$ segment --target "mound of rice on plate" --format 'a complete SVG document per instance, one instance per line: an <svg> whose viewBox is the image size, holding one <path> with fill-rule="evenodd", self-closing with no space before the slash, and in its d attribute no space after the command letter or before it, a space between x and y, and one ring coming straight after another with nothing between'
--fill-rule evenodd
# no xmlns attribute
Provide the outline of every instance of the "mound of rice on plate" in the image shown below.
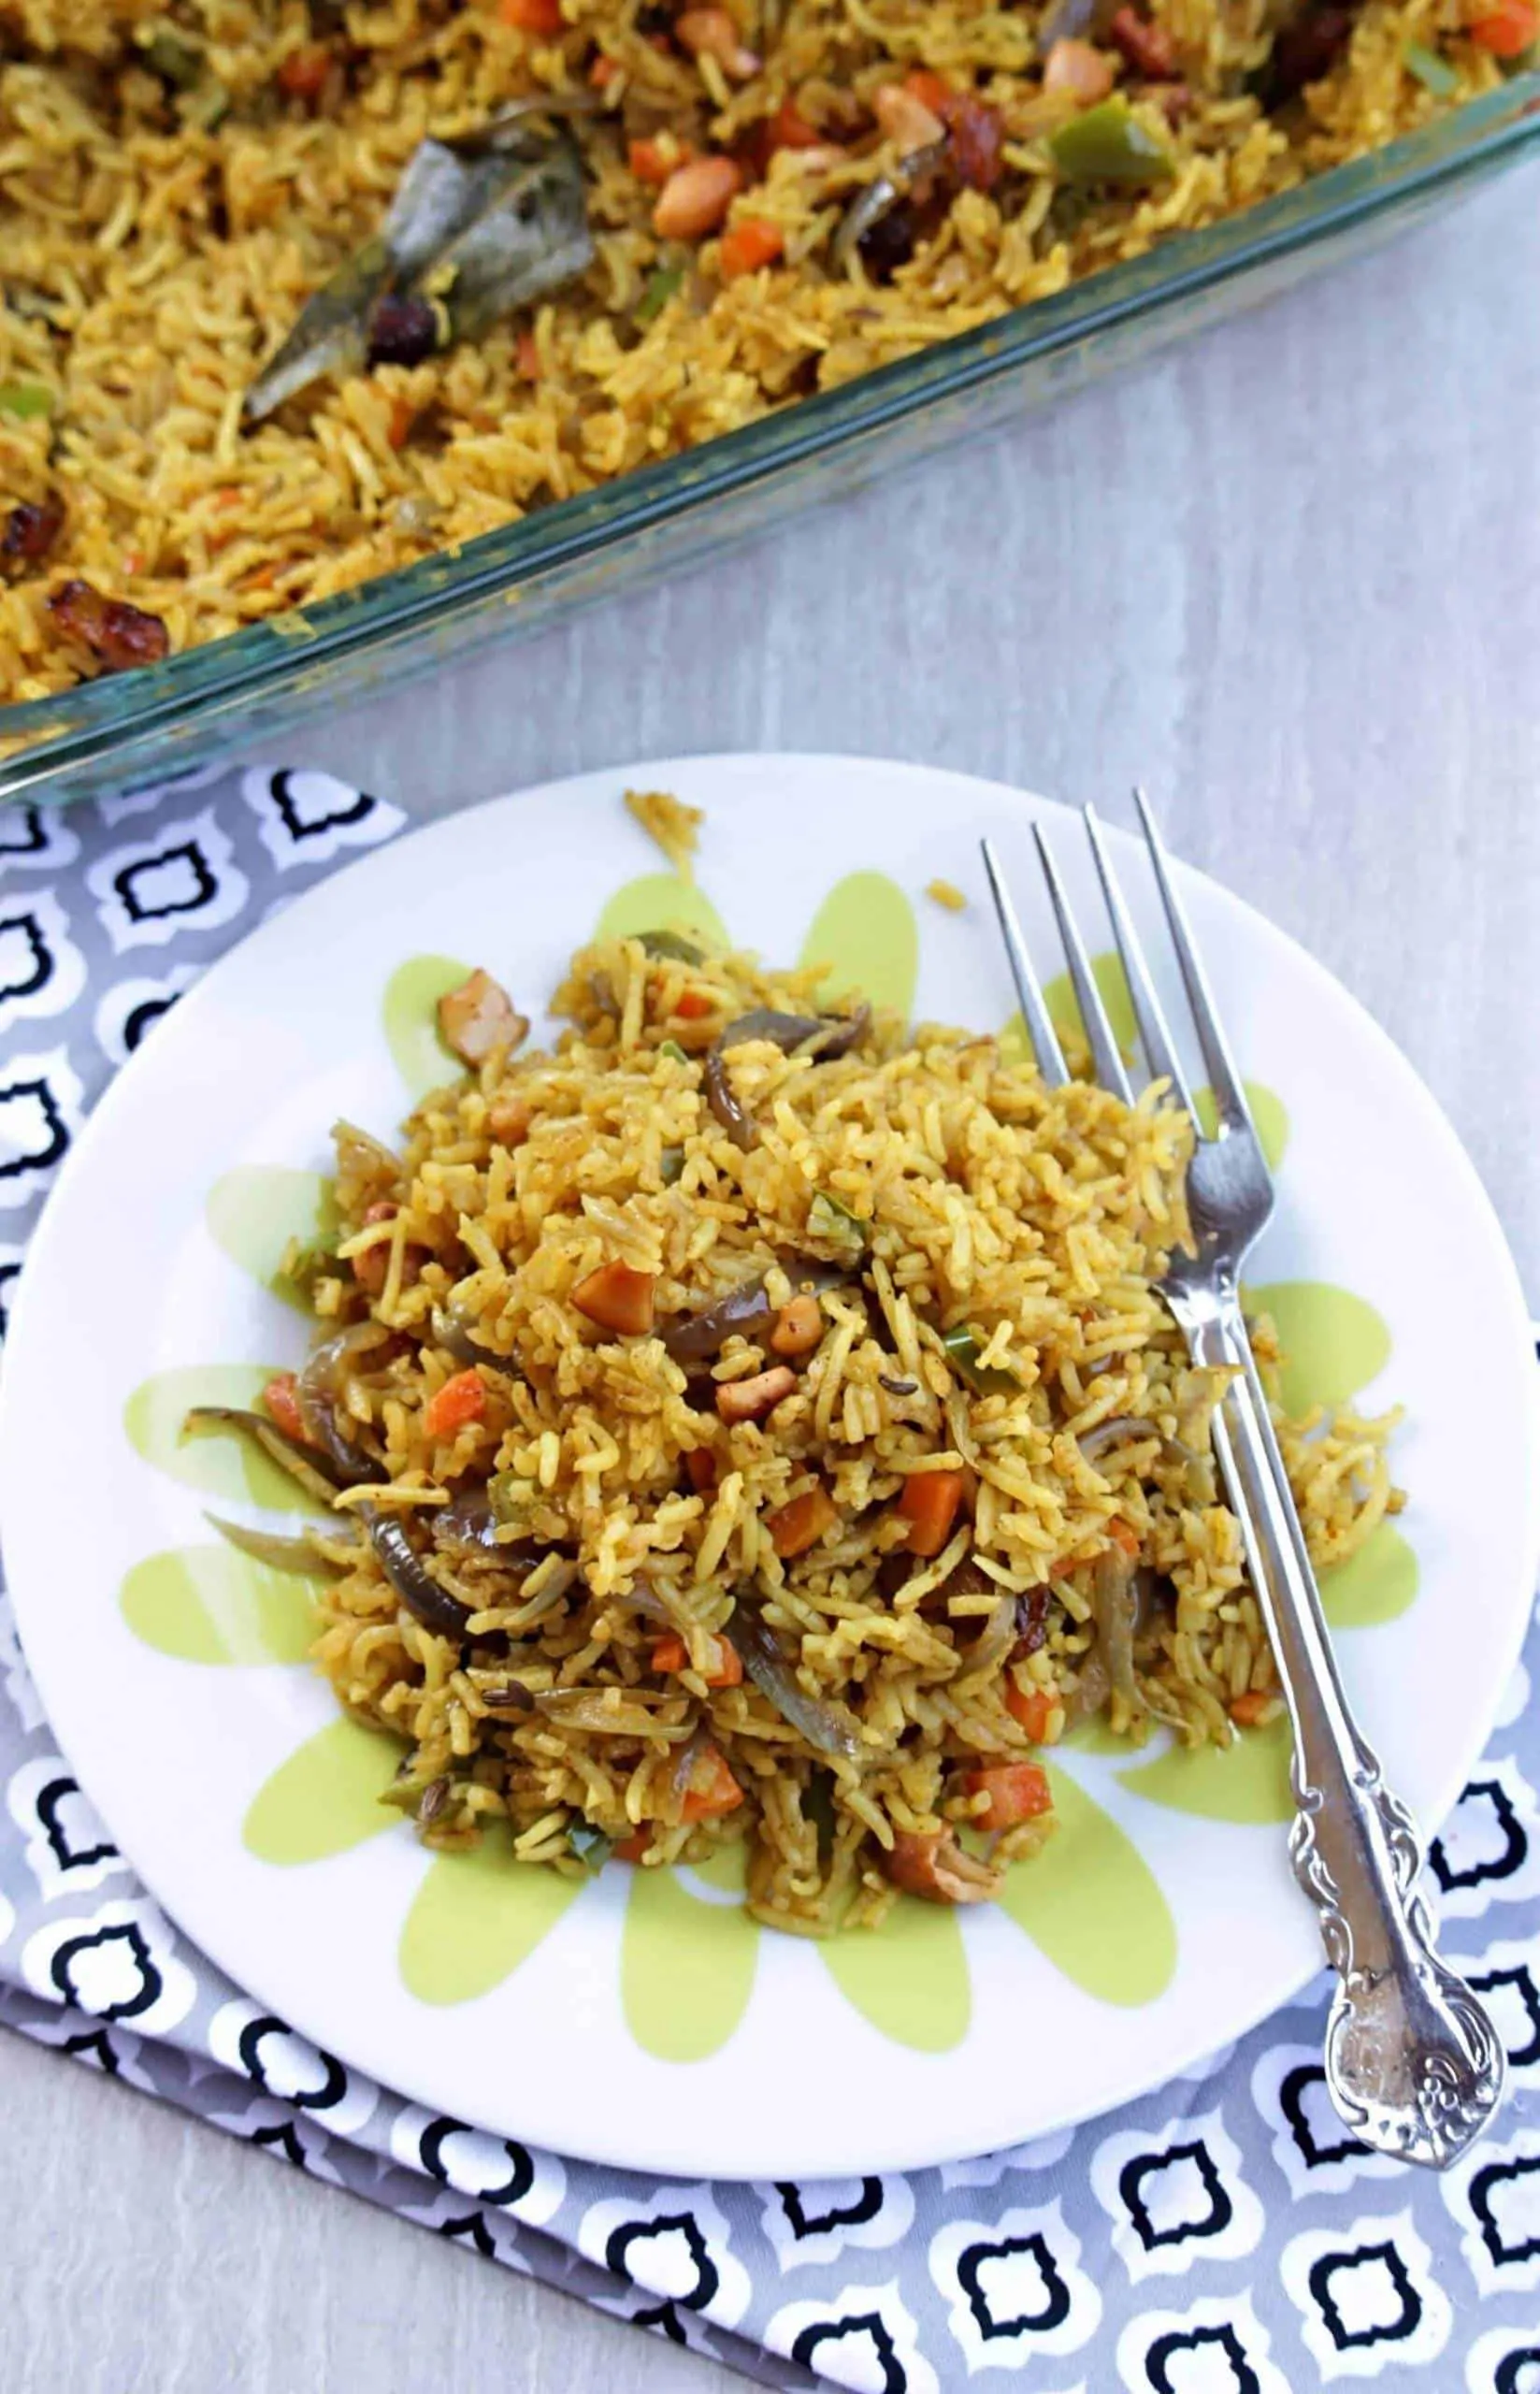
<svg viewBox="0 0 1540 2394"><path fill-rule="evenodd" d="M1190 1126L1151 1091L1131 1109L1087 1082L1052 1090L991 1038L902 1022L819 994L817 973L772 973L667 932L583 948L554 1002L570 1024L551 1053L526 1052L527 1024L484 972L441 1001L441 1028L469 1073L420 1105L398 1155L349 1125L338 1130L338 1238L286 1261L313 1303L320 1342L305 1370L272 1382L260 1434L337 1511L309 1558L328 1567L314 1655L351 1713L405 1742L394 1796L433 1846L460 1847L506 1820L519 1860L573 1871L615 1853L652 1868L745 1841L750 1906L767 1924L810 1935L880 1917L900 1888L943 1902L983 1901L1054 1826L1041 1752L1093 1715L1132 1740L1161 1722L1187 1741L1225 1740L1269 1722L1279 1707L1274 1666L1209 1448L1221 1376L1194 1370L1153 1284L1185 1229L1180 1192ZM1316 1419L1279 1426L1317 1563L1344 1560L1399 1501L1384 1463L1390 1422Z"/></svg>

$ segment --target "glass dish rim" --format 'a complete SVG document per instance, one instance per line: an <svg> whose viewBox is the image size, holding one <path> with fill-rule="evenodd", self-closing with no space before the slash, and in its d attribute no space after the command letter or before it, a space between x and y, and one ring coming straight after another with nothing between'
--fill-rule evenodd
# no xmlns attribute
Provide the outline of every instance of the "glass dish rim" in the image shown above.
<svg viewBox="0 0 1540 2394"><path fill-rule="evenodd" d="M1526 71L1394 141L1202 229L1183 233L999 317L686 450L308 606L200 644L124 677L109 675L44 697L0 706L0 797L16 796L97 757L113 743L143 740L201 714L211 719L387 644L427 634L491 598L517 608L520 585L708 509L948 401L988 387L1020 368L1231 281L1443 190L1540 143L1540 68Z"/></svg>

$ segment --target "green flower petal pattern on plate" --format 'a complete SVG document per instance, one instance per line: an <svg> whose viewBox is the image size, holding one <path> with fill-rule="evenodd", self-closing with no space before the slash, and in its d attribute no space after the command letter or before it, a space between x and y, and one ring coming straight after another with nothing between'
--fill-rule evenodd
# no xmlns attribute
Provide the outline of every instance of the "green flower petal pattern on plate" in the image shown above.
<svg viewBox="0 0 1540 2394"><path fill-rule="evenodd" d="M1144 1798L1165 1808L1211 1820L1241 1824L1278 1824L1293 1819L1294 1807L1288 1782L1289 1733L1287 1720L1281 1718L1263 1729L1248 1731L1228 1749L1206 1745L1193 1749L1178 1746L1117 1774L1121 1783Z"/></svg>
<svg viewBox="0 0 1540 2394"><path fill-rule="evenodd" d="M999 1903L1059 1970L1083 1991L1109 2004L1133 2008L1155 2000L1172 1981L1178 1954L1175 1925L1164 1895L1140 1853L1124 1832L1067 1772L1048 1766L1058 1825L1038 1853L1009 1870Z"/></svg>
<svg viewBox="0 0 1540 2394"><path fill-rule="evenodd" d="M829 968L820 988L831 998L857 989L876 1006L897 1010L907 1021L912 1011L918 964L918 932L911 900L892 879L880 872L867 871L846 875L824 899L803 943L799 961L804 968L820 965Z"/></svg>
<svg viewBox="0 0 1540 2394"><path fill-rule="evenodd" d="M408 959L390 976L382 997L382 1025L391 1054L414 1100L460 1075L464 1068L439 1040L437 1017L438 1000L467 979L470 967L444 956L422 955Z"/></svg>
<svg viewBox="0 0 1540 2394"><path fill-rule="evenodd" d="M759 1925L738 1902L714 1903L690 1892L689 1880L698 1875L727 1892L742 1887L742 1848L727 1849L700 1873L634 1867L626 1914L621 1958L621 1993L626 2020L639 2046L658 2059L681 2063L700 2061L718 2050L737 2029L751 1995L757 1958Z"/></svg>
<svg viewBox="0 0 1540 2394"><path fill-rule="evenodd" d="M1373 1627L1400 1617L1415 1601L1418 1585L1418 1566L1414 1550L1397 1529L1385 1521L1371 1536L1358 1553L1346 1562L1323 1572L1319 1580L1324 1609L1333 1630Z"/></svg>
<svg viewBox="0 0 1540 2394"><path fill-rule="evenodd" d="M201 1405L252 1408L276 1365L207 1364L157 1373L136 1388L124 1406L124 1428L132 1445L145 1461L182 1484L220 1498L287 1512L313 1510L310 1499L250 1440L235 1429L200 1430L184 1438L181 1428L189 1409Z"/></svg>
<svg viewBox="0 0 1540 2394"><path fill-rule="evenodd" d="M511 1975L547 1936L583 1889L585 1882L515 1861L505 1830L492 1826L473 1851L435 1855L402 1928L397 1957L404 1984L422 2001L438 2006L461 2003L488 1993Z"/></svg>
<svg viewBox="0 0 1540 2394"><path fill-rule="evenodd" d="M235 1167L217 1181L207 1201L206 1218L210 1233L232 1261L280 1298L309 1317L305 1294L281 1274L279 1267L291 1239L309 1242L333 1234L338 1222L330 1180L320 1174L266 1165Z"/></svg>
<svg viewBox="0 0 1540 2394"><path fill-rule="evenodd" d="M265 1781L249 1808L242 1828L242 1841L257 1859L285 1867L317 1862L346 1851L402 1824L400 1812L380 1801L398 1767L402 1748L344 1715L302 1743Z"/></svg>
<svg viewBox="0 0 1540 2394"><path fill-rule="evenodd" d="M1380 1313L1366 1300L1332 1284L1301 1279L1245 1289L1247 1311L1272 1315L1285 1359L1278 1387L1285 1412L1298 1417L1317 1405L1331 1406L1345 1404L1382 1372L1391 1351L1390 1333Z"/></svg>
<svg viewBox="0 0 1540 2394"><path fill-rule="evenodd" d="M958 2045L969 2029L971 2003L968 1960L957 1912L901 1895L878 1930L852 1929L821 1942L817 1950L836 1985L873 2028L899 2043L919 2052L941 2053Z"/></svg>
<svg viewBox="0 0 1540 2394"><path fill-rule="evenodd" d="M119 1604L127 1624L143 1642L163 1654L195 1664L237 1666L294 1664L304 1661L316 1632L309 1591L315 1582L278 1571L228 1546L206 1545L166 1550L144 1559L125 1575Z"/></svg>
<svg viewBox="0 0 1540 2394"><path fill-rule="evenodd" d="M1243 1085L1264 1156L1274 1173L1281 1167L1287 1148L1289 1132L1289 1118L1282 1099L1265 1085L1247 1080ZM1202 1130L1212 1137L1217 1120L1212 1089L1206 1085L1194 1092L1194 1106Z"/></svg>
<svg viewBox="0 0 1540 2394"><path fill-rule="evenodd" d="M1105 951L1091 958L1091 969L1118 1046L1127 1056L1132 1053L1137 1042L1137 1027L1124 967L1115 951ZM1044 1004L1061 1038L1085 1036L1071 978L1066 971L1051 979L1043 988ZM1019 1016L1012 1022L1025 1045Z"/></svg>
<svg viewBox="0 0 1540 2394"><path fill-rule="evenodd" d="M694 936L705 947L726 953L732 945L719 915L702 889L675 874L655 873L637 878L621 888L604 906L596 928L596 937L613 939L640 935L653 930L669 930Z"/></svg>

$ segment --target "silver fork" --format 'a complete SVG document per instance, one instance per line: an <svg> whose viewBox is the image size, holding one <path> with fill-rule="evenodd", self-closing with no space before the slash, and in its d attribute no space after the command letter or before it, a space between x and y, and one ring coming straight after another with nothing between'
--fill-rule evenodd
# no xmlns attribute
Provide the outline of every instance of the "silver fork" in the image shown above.
<svg viewBox="0 0 1540 2394"><path fill-rule="evenodd" d="M1094 809L1083 814L1151 1079L1163 1081L1195 1125L1186 1195L1197 1251L1173 1255L1160 1290L1196 1363L1235 1374L1214 1422L1214 1446L1269 1631L1292 1725L1295 1816L1288 1849L1296 1879L1316 1910L1327 1957L1338 1979L1326 2033L1325 2072L1331 2098L1348 2127L1367 2145L1404 2160L1446 2169L1480 2135L1503 2098L1505 2054L1486 2011L1435 1950L1433 1924L1418 1882L1423 1853L1416 1825L1353 1719L1334 1662L1317 1585L1243 1317L1238 1286L1243 1263L1274 1210L1273 1182L1157 828L1142 790L1134 798L1215 1103L1216 1135L1204 1136ZM1129 1102L1132 1088L1045 835L1034 826L1038 851L1099 1081ZM1029 1037L1043 1078L1057 1087L1070 1078L992 843L982 841L983 858Z"/></svg>

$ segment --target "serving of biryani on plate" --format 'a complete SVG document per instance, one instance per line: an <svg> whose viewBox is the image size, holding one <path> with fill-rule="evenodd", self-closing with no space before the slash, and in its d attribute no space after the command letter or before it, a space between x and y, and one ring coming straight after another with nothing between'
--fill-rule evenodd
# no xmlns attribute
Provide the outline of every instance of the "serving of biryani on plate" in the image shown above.
<svg viewBox="0 0 1540 2394"><path fill-rule="evenodd" d="M1535 38L1540 0L740 0L675 7L637 0L0 0L0 699L21 701L149 661L360 584L969 328L1360 154L1496 82Z"/></svg>
<svg viewBox="0 0 1540 2394"><path fill-rule="evenodd" d="M337 1131L336 1235L284 1259L315 1314L314 1351L239 1422L335 1513L302 1547L225 1525L262 1556L319 1577L316 1659L350 1713L405 1742L392 1795L431 1845L456 1848L504 1818L522 1863L591 1870L612 1854L654 1868L744 1841L749 1906L763 1922L808 1935L879 1920L900 1889L949 1905L986 1901L1055 1826L1043 1751L1086 1723L1135 1741L1161 1723L1190 1743L1244 1736L1279 1712L1274 1668L1209 1445L1224 1376L1192 1369L1155 1285L1184 1228L1180 1189L1191 1127L1152 1090L1130 1108L1087 1081L1050 1089L997 1038L904 1023L849 996L665 931L582 948L553 1004L569 1026L546 1053L500 985L480 970L440 1002L440 1031L468 1072L419 1105L397 1153L347 1124ZM1399 1503L1384 1457L1392 1421L1316 1416L1278 1427L1316 1561L1344 1561Z"/></svg>

